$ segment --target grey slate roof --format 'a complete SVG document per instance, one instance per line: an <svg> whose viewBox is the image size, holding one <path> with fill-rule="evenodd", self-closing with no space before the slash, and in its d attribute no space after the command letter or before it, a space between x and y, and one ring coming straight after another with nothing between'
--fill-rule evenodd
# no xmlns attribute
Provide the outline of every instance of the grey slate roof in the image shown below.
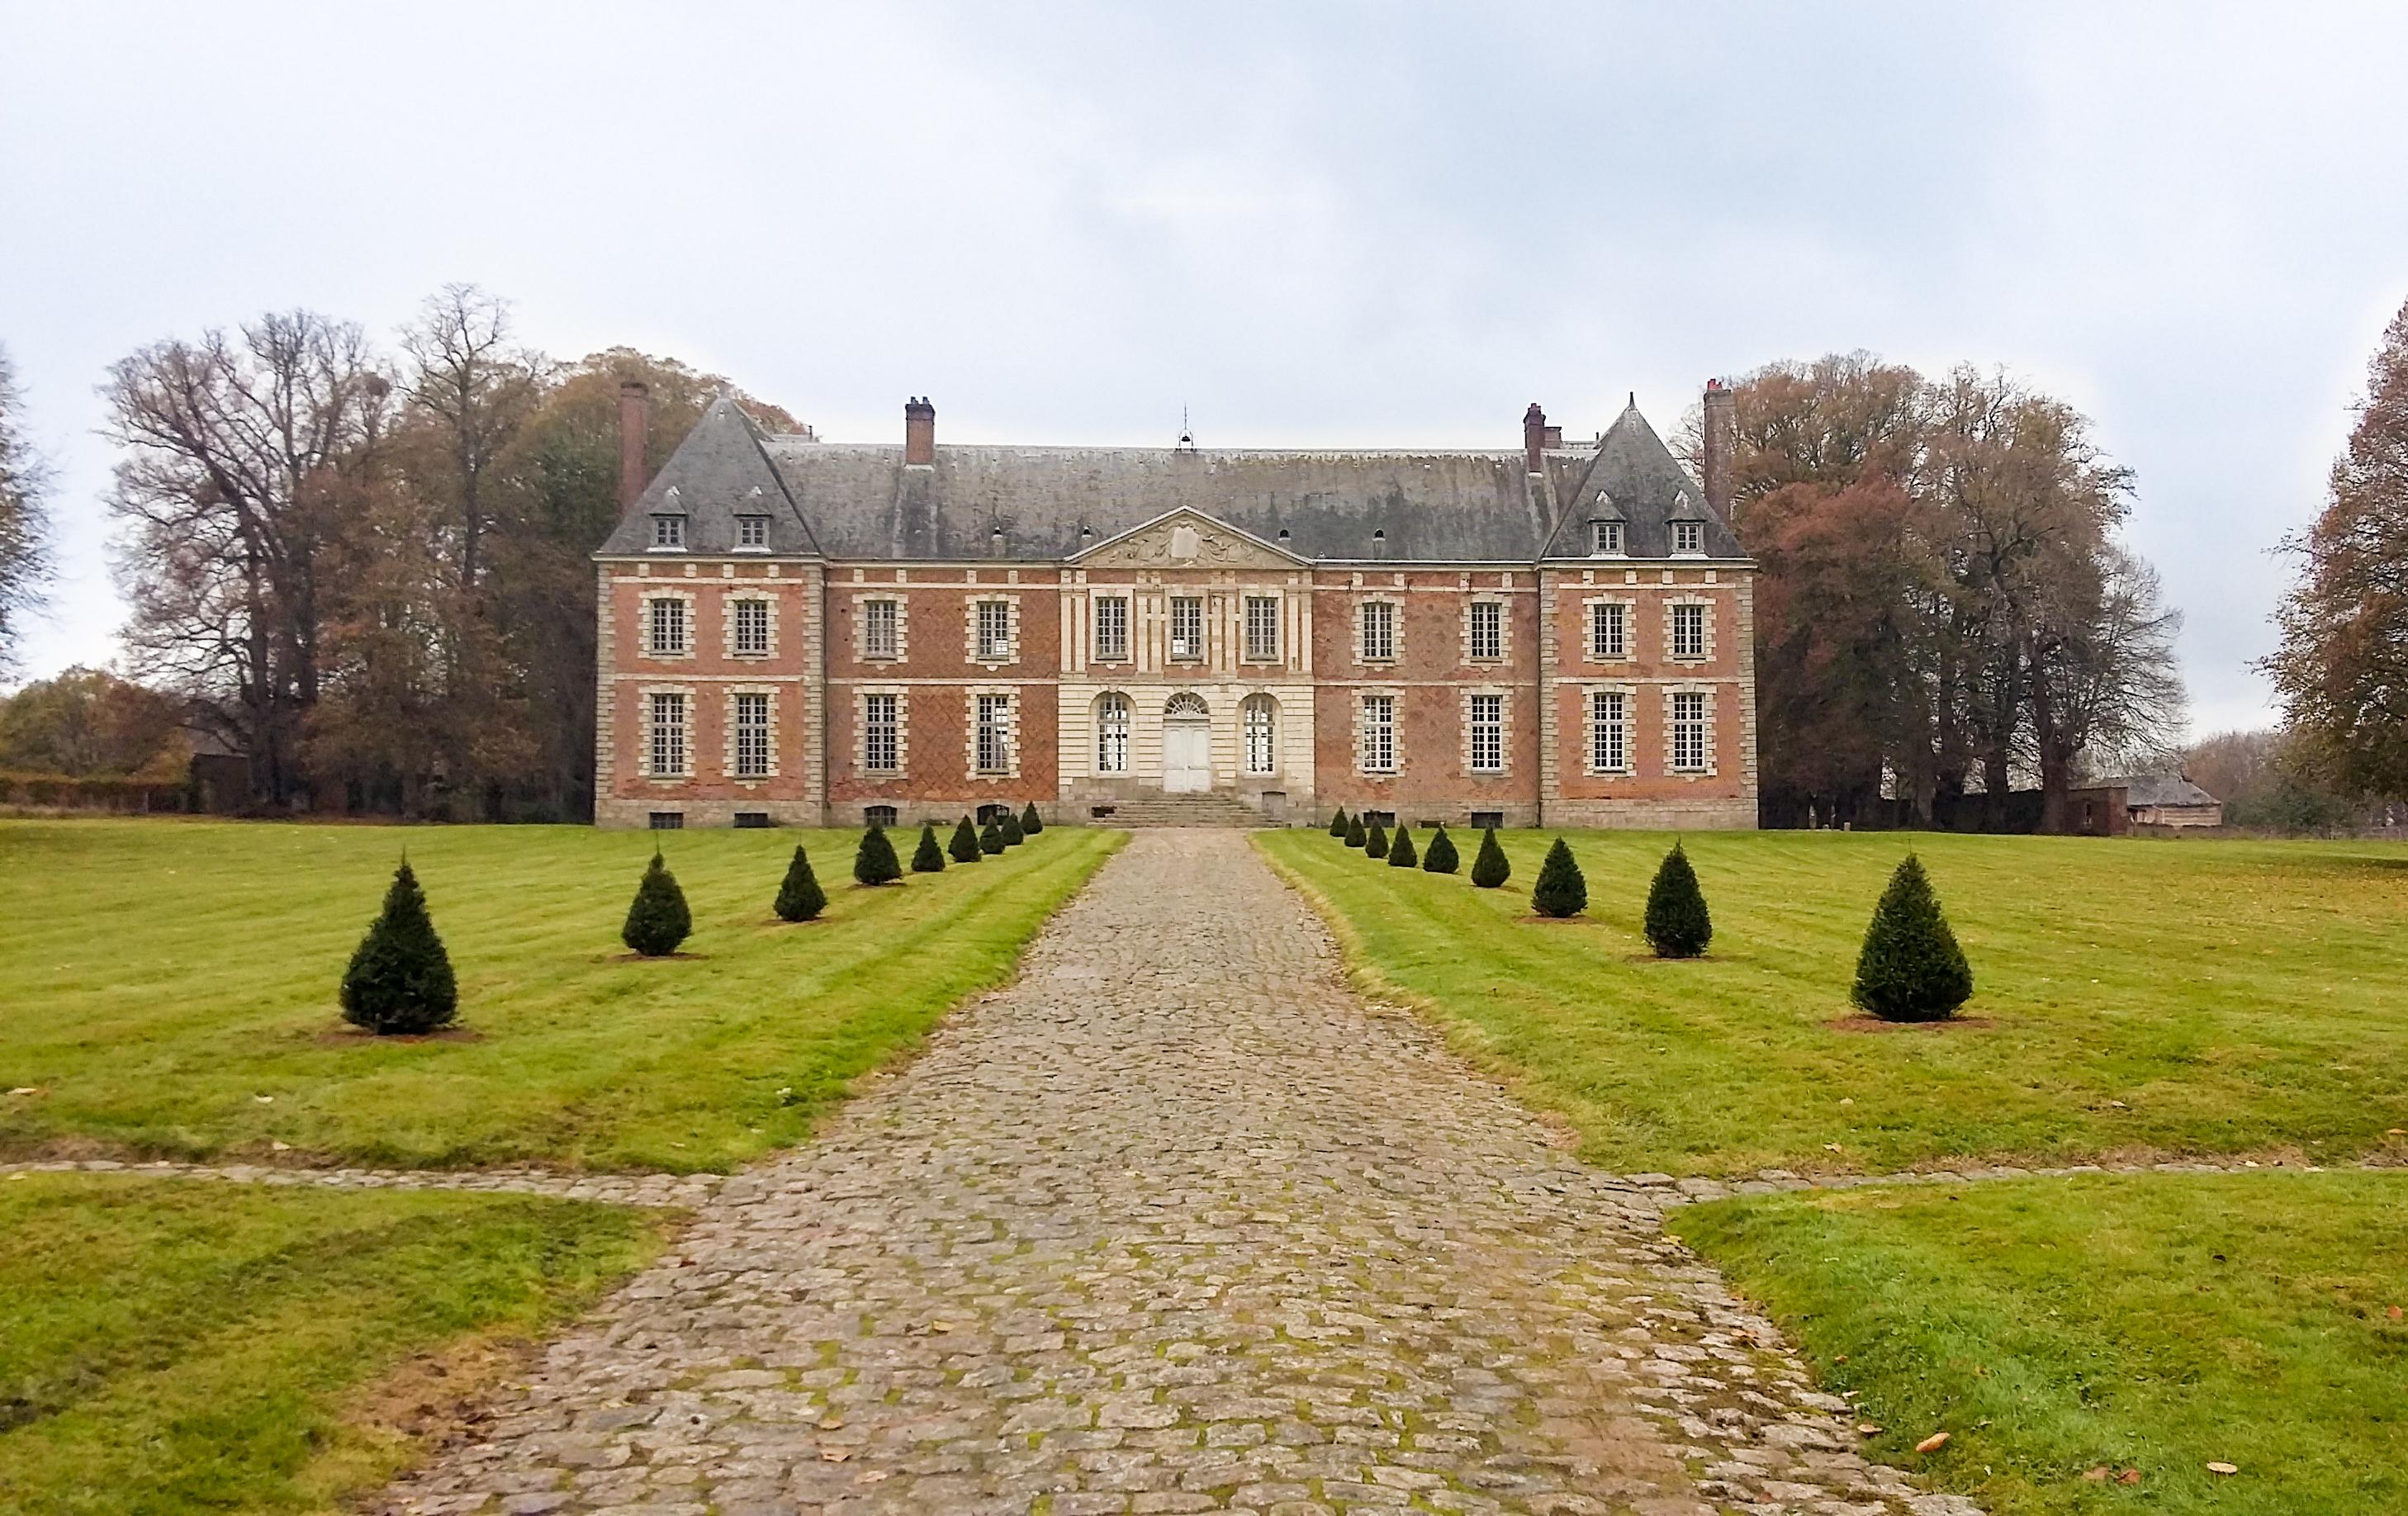
<svg viewBox="0 0 2408 1516"><path fill-rule="evenodd" d="M607 556L646 552L652 515L673 502L688 514L691 551L709 554L732 548L738 502L774 503L769 547L777 554L821 552L833 559L1059 561L1182 508L1198 511L1310 561L1532 563L1560 535L1559 555L1585 554L1584 509L1569 509L1570 525L1550 520L1549 501L1529 487L1521 451L1278 451L939 445L933 465L906 466L900 445L839 444L760 433L730 400L713 404L600 551ZM1702 492L1633 407L1608 432L1599 450L1551 450L1544 462L1555 500L1588 499L1606 488L1627 519L1632 557L1670 553L1669 512L1684 492L1705 521L1708 557L1742 558L1740 546L1704 507Z"/></svg>
<svg viewBox="0 0 2408 1516"><path fill-rule="evenodd" d="M2179 775L2154 774L2113 778L2100 781L2103 786L2126 788L2128 807L2201 807L2220 804L2217 797Z"/></svg>
<svg viewBox="0 0 2408 1516"><path fill-rule="evenodd" d="M1673 455L1633 403L1627 406L1603 436L1594 454L1581 455L1585 465L1574 479L1556 475L1555 492L1565 505L1541 557L1580 557L1587 555L1589 520L1625 520L1625 546L1628 557L1663 558L1671 553L1670 522L1676 515L1703 522L1703 550L1709 558L1742 558L1746 555L1727 527L1706 505L1702 487Z"/></svg>

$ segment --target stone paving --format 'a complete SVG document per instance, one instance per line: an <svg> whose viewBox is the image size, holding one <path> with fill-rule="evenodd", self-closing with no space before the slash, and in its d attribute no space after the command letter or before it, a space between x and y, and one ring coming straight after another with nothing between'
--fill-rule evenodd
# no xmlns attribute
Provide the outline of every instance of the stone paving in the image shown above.
<svg viewBox="0 0 2408 1516"><path fill-rule="evenodd" d="M385 1494L387 1513L794 1516L797 1511L1081 1514L1249 1509L1268 1516L1406 1511L1979 1516L1856 1454L1844 1402L1816 1392L1770 1324L1731 1299L1713 1273L1662 1233L1647 1189L1584 1169L1551 1147L1543 1127L1411 1018L1369 1008L1343 988L1326 935L1234 832L1140 833L1033 945L1020 980L959 1013L904 1073L857 1099L812 1146L722 1183L677 1250L543 1356L532 1380L469 1442Z"/></svg>

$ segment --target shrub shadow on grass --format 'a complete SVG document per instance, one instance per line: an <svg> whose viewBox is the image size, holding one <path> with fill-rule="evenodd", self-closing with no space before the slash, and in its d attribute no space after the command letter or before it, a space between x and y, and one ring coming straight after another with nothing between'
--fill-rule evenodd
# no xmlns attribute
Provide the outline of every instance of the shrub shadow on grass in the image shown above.
<svg viewBox="0 0 2408 1516"><path fill-rule="evenodd" d="M1982 1030L1993 1028L1997 1024L1994 1018L1986 1016L1956 1016L1928 1021L1892 1022L1860 1012L1856 1012L1828 1019L1824 1023L1827 1028L1837 1032L1864 1034L1928 1030L1935 1031L1954 1027Z"/></svg>
<svg viewBox="0 0 2408 1516"><path fill-rule="evenodd" d="M707 960L712 955L681 951L662 954L643 954L629 951L612 954L598 955L594 961L602 963L627 964L652 962L688 962Z"/></svg>
<svg viewBox="0 0 2408 1516"><path fill-rule="evenodd" d="M488 1035L471 1026L451 1025L430 1033L380 1035L360 1027L345 1024L322 1029L311 1039L320 1046L334 1047L437 1043L474 1044L486 1041Z"/></svg>

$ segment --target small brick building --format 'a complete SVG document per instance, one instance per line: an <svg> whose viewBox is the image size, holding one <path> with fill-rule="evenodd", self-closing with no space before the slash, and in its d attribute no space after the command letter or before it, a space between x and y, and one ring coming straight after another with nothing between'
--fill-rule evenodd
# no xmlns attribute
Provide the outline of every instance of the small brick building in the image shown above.
<svg viewBox="0 0 2408 1516"><path fill-rule="evenodd" d="M1592 447L1568 447L1533 404L1519 450L1304 451L939 446L929 403L908 403L900 447L763 434L731 400L715 403L657 475L645 480L640 387L623 396L624 518L598 553L597 822L618 826L913 823L1033 802L1050 822L1146 818L1317 820L1338 805L1424 823L1754 827L1756 818L1751 565L1728 530L1729 394L1708 387L1704 481L1679 463L1632 404Z"/></svg>

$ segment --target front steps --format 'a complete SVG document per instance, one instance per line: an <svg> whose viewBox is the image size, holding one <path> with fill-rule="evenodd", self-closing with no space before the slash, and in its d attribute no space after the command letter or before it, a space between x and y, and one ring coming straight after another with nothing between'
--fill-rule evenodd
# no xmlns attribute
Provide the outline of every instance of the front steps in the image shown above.
<svg viewBox="0 0 2408 1516"><path fill-rule="evenodd" d="M1127 828L1182 827L1258 828L1279 825L1254 807L1229 794L1210 793L1195 794L1151 794L1133 800L1110 803L1111 814L1098 816L1086 813L1091 808L1081 808L1081 812L1070 819L1076 823Z"/></svg>

